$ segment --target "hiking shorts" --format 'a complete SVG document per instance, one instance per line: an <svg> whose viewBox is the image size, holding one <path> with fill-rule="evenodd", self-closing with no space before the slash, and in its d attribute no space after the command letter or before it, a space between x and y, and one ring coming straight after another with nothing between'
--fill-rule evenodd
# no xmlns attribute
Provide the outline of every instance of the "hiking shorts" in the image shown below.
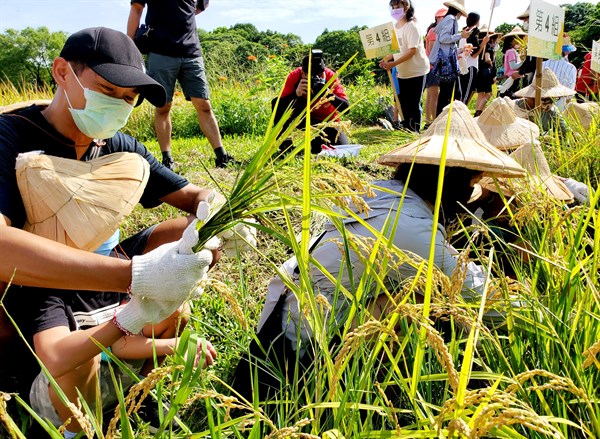
<svg viewBox="0 0 600 439"><path fill-rule="evenodd" d="M204 60L202 56L193 58L185 57L172 57L150 52L147 59L148 71L148 75L150 76L164 87L167 97L166 103L172 102L175 88L176 81L179 81L185 97L188 101L193 98L209 99L209 89L205 71Z"/></svg>

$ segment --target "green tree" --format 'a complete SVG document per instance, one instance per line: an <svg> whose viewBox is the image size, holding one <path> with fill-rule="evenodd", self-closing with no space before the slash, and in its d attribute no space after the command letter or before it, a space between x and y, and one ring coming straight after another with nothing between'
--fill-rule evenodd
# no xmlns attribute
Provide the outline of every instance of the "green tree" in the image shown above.
<svg viewBox="0 0 600 439"><path fill-rule="evenodd" d="M0 35L0 78L9 81L18 87L22 84L32 83L40 87L53 84L51 71L53 59L58 56L67 37L66 32L51 32L45 27L40 27L36 29L28 27L22 30L9 29Z"/></svg>
<svg viewBox="0 0 600 439"><path fill-rule="evenodd" d="M495 28L494 31L494 32L499 33L504 35L505 34L510 32L516 25L516 24L503 23Z"/></svg>

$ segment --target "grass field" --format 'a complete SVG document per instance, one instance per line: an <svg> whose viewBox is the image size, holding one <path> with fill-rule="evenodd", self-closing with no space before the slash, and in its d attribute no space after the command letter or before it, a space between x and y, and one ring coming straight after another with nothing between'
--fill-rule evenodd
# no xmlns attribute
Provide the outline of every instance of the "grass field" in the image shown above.
<svg viewBox="0 0 600 439"><path fill-rule="evenodd" d="M375 323L362 302L351 307L361 323L357 329L324 330L315 342L314 366L300 385L293 383L282 397L265 405L237 400L228 387L234 366L251 341L269 282L279 265L294 253L306 265L306 231L317 232L335 205L341 205L340 190L390 176L392 170L375 164L378 156L410 139L410 135L358 124L350 127L351 142L365 145L356 159L340 160L300 155L296 158L265 165L263 172L272 172L277 185L270 190L271 206L260 217L268 232L259 232L257 251L221 260L211 273L212 284L199 299L193 299L192 333L210 339L220 354L216 365L207 370L194 370L182 354L155 371L142 388L156 390L173 405L161 431L155 435L131 428L124 413L117 413L115 429L105 437L317 438L490 437L513 438L547 438L600 437L600 298L598 276L600 234L595 231L598 222L597 195L593 190L590 204L569 209L536 191L519 194L522 208L511 215L521 239L530 245L532 255L526 263L502 243L493 242L494 253L474 251L475 261L491 267L493 288L505 299L522 301L522 308L507 310L507 326L491 331L477 324L477 309L452 299L458 284L435 270L428 277L424 270L407 291L383 291L399 303L396 311ZM180 173L199 186L219 187L227 196L255 155L269 140L257 130L223 137L226 149L245 164L238 168L214 169L212 151L204 138L188 135L174 140L174 155ZM544 148L553 171L597 186L599 138L596 125L585 131L573 123L566 139L544 138ZM122 226L125 236L180 213L163 206L146 211L138 207ZM299 289L315 327L324 328L325 310L316 303L310 284L302 283ZM30 419L23 408L11 411L12 421L0 416L15 437L27 437ZM150 109L144 106L130 124L132 133L147 132ZM423 306L412 301L412 290L427 286L432 291L428 316ZM497 263L497 252L506 252L515 272L514 280L504 276ZM188 430L181 433L170 433L171 420L177 409ZM103 438L97 414L89 410L90 428ZM154 154L159 155L158 146L149 135L140 135ZM427 318L433 316L446 321L444 334ZM365 248L366 258L375 261L378 249L371 244ZM191 130L195 122L182 113L180 121ZM328 343L336 335L343 342L331 351ZM382 276L387 268L372 262L372 269ZM390 330L398 320L402 327L401 336ZM292 250L279 236L291 242L303 241ZM48 426L51 437L62 437ZM256 101L268 102L268 92ZM285 198L287 210L281 209Z"/></svg>

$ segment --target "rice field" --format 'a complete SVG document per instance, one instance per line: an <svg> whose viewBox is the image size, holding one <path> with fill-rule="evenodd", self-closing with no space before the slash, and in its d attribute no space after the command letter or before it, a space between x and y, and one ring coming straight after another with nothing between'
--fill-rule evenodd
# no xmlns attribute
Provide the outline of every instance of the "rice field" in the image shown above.
<svg viewBox="0 0 600 439"><path fill-rule="evenodd" d="M460 258L489 266L488 289L503 303L520 302L520 307L505 306L506 325L494 329L481 324L481 313L490 303L464 303L459 293L465 273L460 270L449 278L424 260L412 259L387 243L383 235L368 241L349 236L340 245L361 249L362 260L368 267L357 288L349 311L357 321L356 327L327 325L333 312L303 274L294 290L314 329L314 357L305 374L294 378L276 400L242 401L228 386L237 362L252 340L269 281L283 261L295 254L300 268L311 264L307 241L327 221L356 201L350 195L369 191L372 181L391 177L391 169L376 165L376 157L413 138L409 134L362 126L349 126L351 141L365 145L357 158L342 160L311 156L299 136L297 156L271 160L278 148L276 126L265 134L225 136L226 149L245 164L239 168L213 169L211 151L204 138L191 137L175 139L173 149L179 171L195 184L216 188L234 199L234 217L255 216L261 224L256 251L222 259L211 272L211 282L202 297L192 300L193 316L176 355L123 395L115 411L103 414L85 404L72 410L89 437L108 438L153 437L306 439L480 437L519 438L600 438L600 292L599 287L600 243L597 182L599 137L597 123L586 131L572 119L567 137L548 136L541 142L553 172L590 184L590 204L568 207L531 188L518 193L519 209L509 210L510 220L530 256L524 259L514 246L498 241L486 226L470 226L467 217L448 234L468 237ZM61 433L42 419L36 419L20 396L0 394L0 419L4 425L0 437L28 438L41 427L50 437L61 438ZM137 402L150 391L172 405L156 434L133 422ZM126 236L158 221L179 215L173 208L161 207L147 211L138 207L121 228ZM209 339L220 353L216 364L207 370L196 369L186 352L197 336ZM393 259L407 261L418 268L416 277L400 289L390 290L375 281L394 268ZM387 295L396 306L379 320L372 318L366 299L374 293ZM413 299L416 291L428 291L422 304ZM15 101L15 96L4 90L0 102ZM179 418L184 429L173 432L174 416ZM145 142L155 154L160 154L156 141ZM502 269L511 266L511 277Z"/></svg>

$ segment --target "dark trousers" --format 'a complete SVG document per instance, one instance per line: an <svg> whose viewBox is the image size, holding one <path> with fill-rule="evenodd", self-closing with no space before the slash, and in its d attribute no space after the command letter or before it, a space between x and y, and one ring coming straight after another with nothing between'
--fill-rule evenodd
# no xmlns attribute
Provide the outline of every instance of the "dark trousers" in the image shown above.
<svg viewBox="0 0 600 439"><path fill-rule="evenodd" d="M403 116L403 127L411 131L419 132L421 126L422 110L421 101L425 84L426 75L406 79L398 78L401 92L398 96Z"/></svg>
<svg viewBox="0 0 600 439"><path fill-rule="evenodd" d="M346 145L350 143L348 136L342 130L329 126L323 129L320 135L311 140L311 152L314 154L321 152L323 144L338 145ZM306 100L299 99L292 102L292 114L282 127L282 131L285 131L290 124L299 116L306 107ZM280 121L287 107L280 101L274 117L274 126ZM285 139L279 148L283 151L287 151L292 147L292 143L291 139ZM305 126L305 119L303 118L297 123L297 127L301 128ZM278 98L274 98L271 103L272 109L274 110ZM314 121L314 125L323 121Z"/></svg>
<svg viewBox="0 0 600 439"><path fill-rule="evenodd" d="M471 95L475 91L476 85L477 75L478 69L472 66L468 68L468 73L459 77L461 94L461 101L466 104Z"/></svg>
<svg viewBox="0 0 600 439"><path fill-rule="evenodd" d="M460 88L460 82L457 77L456 81L450 82L440 82L440 90L437 104L436 113L436 118L443 110L443 108L449 104L452 98L452 94L454 90L454 100L461 100L462 95Z"/></svg>

